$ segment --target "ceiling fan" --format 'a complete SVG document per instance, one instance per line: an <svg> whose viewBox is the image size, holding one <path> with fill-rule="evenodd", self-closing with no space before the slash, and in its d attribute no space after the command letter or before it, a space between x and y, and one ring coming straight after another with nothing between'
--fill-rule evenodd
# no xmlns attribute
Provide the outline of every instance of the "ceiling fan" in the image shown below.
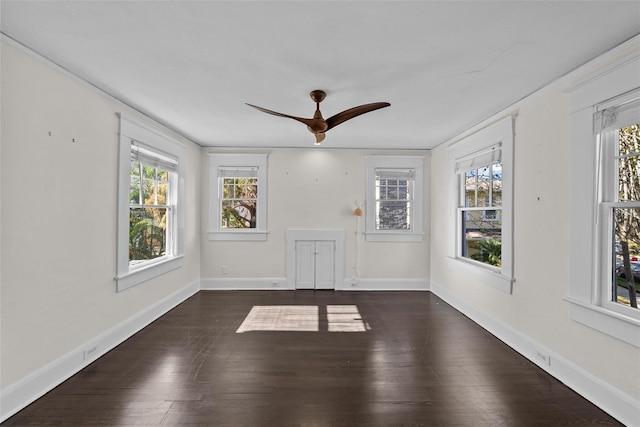
<svg viewBox="0 0 640 427"><path fill-rule="evenodd" d="M346 121L362 114L367 113L382 108L390 106L389 102L379 102L361 105L343 111L325 120L320 112L319 105L326 97L326 93L321 90L313 90L310 94L311 99L316 103L316 110L313 118L303 118L280 113L250 104L245 104L260 111L277 116L293 119L307 125L308 130L316 136L316 145L319 145L325 138L325 132L338 125Z"/></svg>

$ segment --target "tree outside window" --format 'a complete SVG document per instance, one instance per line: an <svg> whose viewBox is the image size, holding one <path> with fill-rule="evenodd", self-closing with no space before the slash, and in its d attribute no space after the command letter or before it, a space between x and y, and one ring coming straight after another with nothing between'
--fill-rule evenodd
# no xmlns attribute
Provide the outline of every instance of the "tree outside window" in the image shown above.
<svg viewBox="0 0 640 427"><path fill-rule="evenodd" d="M640 290L640 207L636 206L640 199L640 123L618 129L617 136L616 152L617 170L617 192L618 204L613 209L613 230L614 240L613 244L614 264L612 294L612 301L638 309L637 294Z"/></svg>
<svg viewBox="0 0 640 427"><path fill-rule="evenodd" d="M220 177L222 189L221 208L221 229L233 229L256 228L258 187L258 179L254 177Z"/></svg>
<svg viewBox="0 0 640 427"><path fill-rule="evenodd" d="M170 220L171 208L168 199L170 180L170 173L165 170L136 161L132 161L130 171L130 204L129 227L129 261L131 266L147 260L151 260L166 255Z"/></svg>
<svg viewBox="0 0 640 427"><path fill-rule="evenodd" d="M465 171L461 181L463 198L461 211L462 239L462 256L483 263L499 267L502 263L502 222L501 218L502 208L502 162L497 162Z"/></svg>

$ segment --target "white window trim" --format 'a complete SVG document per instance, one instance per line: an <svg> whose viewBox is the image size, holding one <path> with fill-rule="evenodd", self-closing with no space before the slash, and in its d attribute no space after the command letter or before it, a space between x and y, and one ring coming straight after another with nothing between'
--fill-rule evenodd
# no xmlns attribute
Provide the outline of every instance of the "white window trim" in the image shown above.
<svg viewBox="0 0 640 427"><path fill-rule="evenodd" d="M571 231L569 292L566 300L569 304L569 317L573 320L640 348L640 323L635 309L621 310L619 306L612 310L611 304L602 301L602 269L606 267L601 261L601 242L603 230L596 222L598 210L598 164L594 126L594 113L598 107L602 108L607 101L628 93L638 88L638 76L640 72L640 35L608 53L600 62L610 62L589 77L569 89L572 105L571 124L572 128L571 147L572 160L571 165ZM620 97L616 102L623 102Z"/></svg>
<svg viewBox="0 0 640 427"><path fill-rule="evenodd" d="M184 177L186 154L186 150L183 144L122 114L117 113L120 120L119 143L117 226L116 281L116 290L119 292L182 266L184 259L184 217L182 213L184 204ZM163 256L135 266L129 266L129 212L131 148L131 140L140 142L161 152L168 154L176 158L178 162L176 186L171 189L174 193L174 224L171 254Z"/></svg>
<svg viewBox="0 0 640 427"><path fill-rule="evenodd" d="M267 225L267 154L234 154L208 153L209 157L209 227L208 236L210 241L266 241L268 236ZM256 212L257 210L257 221L255 229L247 229L229 230L220 228L220 198L218 181L219 177L218 170L222 167L254 167L258 169L258 190Z"/></svg>
<svg viewBox="0 0 640 427"><path fill-rule="evenodd" d="M424 191L424 156L386 156L372 155L366 157L366 198L365 237L366 241L397 242L419 242L423 240L423 231L424 203L423 199ZM376 170L381 168L398 169L413 169L415 173L411 230L375 230L375 194Z"/></svg>
<svg viewBox="0 0 640 427"><path fill-rule="evenodd" d="M514 138L515 115L503 119L484 128L462 139L453 142L447 146L450 176L449 243L447 254L454 268L463 269L466 273L475 275L479 281L510 294L515 280L513 276L513 201ZM502 222L502 267L497 267L475 261L461 256L461 217L459 208L460 192L460 175L456 170L456 164L477 154L481 155L493 147L497 147L501 150L503 183L502 194L502 208L501 212Z"/></svg>

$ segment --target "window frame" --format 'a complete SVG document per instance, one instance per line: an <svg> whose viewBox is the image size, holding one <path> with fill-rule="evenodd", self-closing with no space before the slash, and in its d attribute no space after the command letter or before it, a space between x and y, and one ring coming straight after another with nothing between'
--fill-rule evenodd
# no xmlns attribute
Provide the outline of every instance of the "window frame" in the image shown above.
<svg viewBox="0 0 640 427"><path fill-rule="evenodd" d="M115 277L116 285L116 291L120 292L180 267L183 265L184 251L184 219L182 213L184 202L184 177L186 154L186 149L182 143L143 124L118 112L119 122L118 196L117 214L116 273ZM171 248L171 252L151 260L131 265L129 258L129 232L131 163L132 143L142 145L148 150L156 153L160 156L169 156L176 159L177 167L172 180L174 184L170 189L173 215L171 229L166 246Z"/></svg>
<svg viewBox="0 0 640 427"><path fill-rule="evenodd" d="M600 204L599 193L601 166L597 148L598 142L595 119L597 110L628 101L635 96L635 91L639 90L637 77L640 69L640 58L637 53L637 37L628 43L618 47L584 71L585 77L577 81L568 89L571 99L571 218L571 230L569 276L569 291L565 299L569 304L569 318L617 339L640 348L640 321L631 310L637 310L604 301L603 279L611 267L611 262L603 251L604 243L609 233L604 223L607 215L601 215L607 206Z"/></svg>
<svg viewBox="0 0 640 427"><path fill-rule="evenodd" d="M371 155L366 157L366 192L365 215L365 241L393 242L419 242L423 240L424 194L424 156L393 156ZM412 204L410 213L411 217L411 230L377 230L376 225L376 173L377 169L410 169L414 171L413 194Z"/></svg>
<svg viewBox="0 0 640 427"><path fill-rule="evenodd" d="M597 260L601 260L596 271L596 287L600 290L595 299L605 309L640 320L640 311L609 300L609 295L613 285L610 281L613 268L613 250L612 243L614 238L613 213L614 209L640 208L640 201L618 201L617 173L616 148L618 144L618 129L611 129L600 132L596 129L597 125L593 128L598 161L597 188L597 213L596 222L599 226L596 231L596 248L597 252L595 265ZM640 87L638 89L597 106L594 114L597 115L606 110L628 102L638 103L640 99ZM640 104L632 110L638 114L637 123L640 123ZM594 124L598 120L594 117Z"/></svg>
<svg viewBox="0 0 640 427"><path fill-rule="evenodd" d="M209 224L208 237L210 241L266 241L268 236L267 223L267 164L268 154L239 154L217 153L208 153L209 159ZM221 176L219 171L224 168L257 168L258 187L256 209L256 228L232 229L222 228L220 219L222 214L221 203L222 198L219 180Z"/></svg>
<svg viewBox="0 0 640 427"><path fill-rule="evenodd" d="M464 255L465 247L468 249L468 242L462 225L471 219L471 212L482 212L482 222L493 223L500 222L500 230L502 235L502 196L500 196L500 204L496 206L493 194L493 166L500 162L500 177L501 189L500 194L502 194L502 165L500 157L501 147L499 146L493 149L499 151L494 155L491 151L486 159L477 163L472 161L471 163L456 172L459 176L458 180L459 184L458 216L458 221L460 221L457 226L458 238L460 243L459 252L457 255L473 262L479 262L472 258ZM478 170L482 168L488 168L490 178L488 182L489 186L489 206L478 206L479 199L478 196ZM466 206L467 202L467 173L474 170L475 184L475 196L473 206ZM495 211L496 215L492 217L485 216L487 211ZM484 265L492 265L486 263L480 262ZM473 161L478 157L472 157Z"/></svg>
<svg viewBox="0 0 640 427"><path fill-rule="evenodd" d="M132 150L132 156L130 164L130 170L133 170L133 163L137 163L139 172L138 177L138 203L132 203L131 194L129 208L130 216L133 209L164 209L166 217L165 254L148 260L129 260L130 269L134 270L151 264L164 257L169 256L175 253L175 242L172 237L175 226L175 215L174 202L177 195L176 187L177 185L177 161L169 166L163 165L153 158L157 155L159 160L165 156L150 148L144 147L142 143L132 140L131 144ZM153 169L154 173L153 183L154 191L154 203L147 204L143 202L145 179L142 172L145 167L149 167ZM162 204L158 203L159 187L162 181L158 179L158 171L162 171L167 173L167 178L166 185L168 190L166 196L166 203ZM148 154L139 159L134 153L134 151L140 152L141 148Z"/></svg>
<svg viewBox="0 0 640 427"><path fill-rule="evenodd" d="M462 270L477 277L479 281L509 294L512 294L514 278L513 259L513 206L514 132L516 115L511 115L451 143L447 146L450 176L450 193L448 257L454 268ZM480 167L495 163L499 158L502 163L502 189L500 215L502 220L501 231L501 267L495 266L462 256L462 214L463 210L465 173L469 166ZM481 209L491 210L497 207L489 206Z"/></svg>

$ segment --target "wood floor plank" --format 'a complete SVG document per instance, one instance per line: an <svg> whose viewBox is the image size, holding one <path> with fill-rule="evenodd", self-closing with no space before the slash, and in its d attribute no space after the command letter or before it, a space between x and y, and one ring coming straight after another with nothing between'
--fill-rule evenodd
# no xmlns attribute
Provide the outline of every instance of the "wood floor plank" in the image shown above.
<svg viewBox="0 0 640 427"><path fill-rule="evenodd" d="M6 425L93 425L326 426L620 426L618 422L540 369L429 292L201 291L7 421ZM317 324L317 331L253 330L236 334L253 306L286 307L263 311L269 313L261 325L309 326ZM288 310L289 306L317 306L317 319L295 317L309 310ZM362 330L358 332L334 332L338 330ZM270 318L275 311L280 318Z"/></svg>

